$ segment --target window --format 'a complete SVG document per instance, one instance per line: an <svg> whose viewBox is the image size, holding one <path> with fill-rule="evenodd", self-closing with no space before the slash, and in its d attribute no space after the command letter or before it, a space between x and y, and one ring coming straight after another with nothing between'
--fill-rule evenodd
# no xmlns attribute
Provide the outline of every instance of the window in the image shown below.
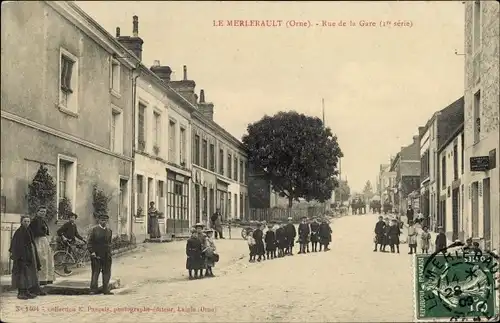
<svg viewBox="0 0 500 323"><path fill-rule="evenodd" d="M243 164L244 165L243 161L240 160L240 176L239 180L241 184L242 183L244 182L244 168Z"/></svg>
<svg viewBox="0 0 500 323"><path fill-rule="evenodd" d="M78 111L78 59L73 55L67 51L61 48L60 51L60 79L59 108L64 112L77 113Z"/></svg>
<svg viewBox="0 0 500 323"><path fill-rule="evenodd" d="M202 165L205 169L209 167L207 165L208 157L208 144L207 140L203 140L202 149Z"/></svg>
<svg viewBox="0 0 500 323"><path fill-rule="evenodd" d="M189 230L189 214L188 210L189 206L188 193L189 193L188 182L177 180L173 177L167 179L167 216L166 214L167 222L167 233L182 234Z"/></svg>
<svg viewBox="0 0 500 323"><path fill-rule="evenodd" d="M221 149L219 149L219 173L220 175L224 175L224 151L221 147Z"/></svg>
<svg viewBox="0 0 500 323"><path fill-rule="evenodd" d="M196 223L201 222L200 219L200 185L195 185L195 221Z"/></svg>
<svg viewBox="0 0 500 323"><path fill-rule="evenodd" d="M59 155L57 165L57 199L60 208L63 200L69 202L70 211L74 211L74 208L76 196L76 160L75 158ZM62 212L58 215L58 219L66 219L68 214Z"/></svg>
<svg viewBox="0 0 500 323"><path fill-rule="evenodd" d="M206 187L203 187L203 202L202 213L203 219L207 219L208 205L208 191Z"/></svg>
<svg viewBox="0 0 500 323"><path fill-rule="evenodd" d="M186 151L186 132L185 128L180 127L180 145L179 150L180 160L180 164L181 166L185 166L186 162L185 149Z"/></svg>
<svg viewBox="0 0 500 323"><path fill-rule="evenodd" d="M231 178L232 174L232 157L230 153L228 153L227 158L228 169L227 176L229 178Z"/></svg>
<svg viewBox="0 0 500 323"><path fill-rule="evenodd" d="M480 47L481 43L481 22L482 18L481 9L481 3L480 1L476 1L474 2L473 11L473 38L472 42L473 48L473 53L476 53Z"/></svg>
<svg viewBox="0 0 500 323"><path fill-rule="evenodd" d="M464 133L462 133L461 136L461 167L461 173L464 174L464 146L465 148L464 141Z"/></svg>
<svg viewBox="0 0 500 323"><path fill-rule="evenodd" d="M156 191L157 195L157 203L158 211L164 214L165 214L165 194L164 190L165 184L163 181L160 180L156 183L158 183L158 186Z"/></svg>
<svg viewBox="0 0 500 323"><path fill-rule="evenodd" d="M453 158L454 176L454 180L457 180L458 178L459 171L458 166L458 144L455 144L453 148Z"/></svg>
<svg viewBox="0 0 500 323"><path fill-rule="evenodd" d="M474 131L474 143L478 143L480 139L481 123L481 93L479 90L474 96L473 107L473 111Z"/></svg>
<svg viewBox="0 0 500 323"><path fill-rule="evenodd" d="M195 135L194 137L193 148L193 163L197 165L200 165L200 137L199 135Z"/></svg>
<svg viewBox="0 0 500 323"><path fill-rule="evenodd" d="M123 150L123 123L122 114L119 109L112 108L111 118L110 141L110 150L116 153L122 154Z"/></svg>
<svg viewBox="0 0 500 323"><path fill-rule="evenodd" d="M234 217L237 218L238 218L238 195L236 194L234 194Z"/></svg>
<svg viewBox="0 0 500 323"><path fill-rule="evenodd" d="M236 181L238 181L238 161L237 157L234 157L234 175L233 179Z"/></svg>
<svg viewBox="0 0 500 323"><path fill-rule="evenodd" d="M169 145L168 149L169 151L168 156L168 160L173 163L176 163L175 157L176 157L175 151L176 151L175 143L176 143L175 129L176 123L170 119L169 124L169 130L168 128L169 134Z"/></svg>
<svg viewBox="0 0 500 323"><path fill-rule="evenodd" d="M243 208L244 210L243 200L243 196L241 193L240 195L239 205L240 209L240 215L239 217L240 219L243 218L243 212L244 214Z"/></svg>
<svg viewBox="0 0 500 323"><path fill-rule="evenodd" d="M446 155L444 156L442 156L441 167L441 172L442 188L444 189L446 186Z"/></svg>
<svg viewBox="0 0 500 323"><path fill-rule="evenodd" d="M111 66L110 85L111 93L114 95L119 97L120 91L120 63L116 60L115 59L111 59Z"/></svg>
<svg viewBox="0 0 500 323"><path fill-rule="evenodd" d="M137 213L134 214L139 214L145 215L147 212L145 201L144 188L144 177L141 175L137 175L136 178L136 206L136 210L132 211ZM139 213L139 209L141 210Z"/></svg>
<svg viewBox="0 0 500 323"><path fill-rule="evenodd" d="M161 114L155 111L153 114L154 118L153 124L154 128L153 130L154 140L154 145L153 147L155 154L159 154L161 145Z"/></svg>
<svg viewBox="0 0 500 323"><path fill-rule="evenodd" d="M231 199L232 195L229 191L227 194L227 212L228 218L231 218L232 216L232 206Z"/></svg>
<svg viewBox="0 0 500 323"><path fill-rule="evenodd" d="M146 110L146 106L140 103L139 102L138 119L138 149L139 151L143 151L145 150L146 142L145 131L146 123L145 116Z"/></svg>
<svg viewBox="0 0 500 323"><path fill-rule="evenodd" d="M247 175L248 169L248 164L246 161L244 164L244 183L247 184L248 180L248 173Z"/></svg>
<svg viewBox="0 0 500 323"><path fill-rule="evenodd" d="M210 171L215 171L215 146L214 144L210 144L209 162L209 167Z"/></svg>

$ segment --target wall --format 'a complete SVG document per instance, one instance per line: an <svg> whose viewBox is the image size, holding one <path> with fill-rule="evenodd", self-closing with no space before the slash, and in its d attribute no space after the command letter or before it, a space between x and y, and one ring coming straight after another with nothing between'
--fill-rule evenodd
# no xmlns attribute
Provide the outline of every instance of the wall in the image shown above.
<svg viewBox="0 0 500 323"><path fill-rule="evenodd" d="M475 214L472 213L471 184L475 182L482 183L484 178L490 178L491 204L491 228L493 248L500 248L499 179L500 178L498 161L499 147L499 71L500 67L498 62L499 48L499 8L497 2L483 2L481 4L481 14L480 29L481 37L479 51L473 51L473 12L474 2L466 2L465 29L465 92L464 96L465 106L464 126L465 140L465 181L468 194L466 201L466 211L470 223L467 229L467 236L473 236L472 228ZM496 149L497 159L493 169L485 172L470 172L470 157L477 156L487 156L492 149ZM481 93L480 119L481 129L478 143L474 143L474 132L475 122L473 113L474 109L473 105L474 95L479 89ZM483 196L480 196L479 210L477 217L479 237L483 237L484 221L484 211L482 203Z"/></svg>

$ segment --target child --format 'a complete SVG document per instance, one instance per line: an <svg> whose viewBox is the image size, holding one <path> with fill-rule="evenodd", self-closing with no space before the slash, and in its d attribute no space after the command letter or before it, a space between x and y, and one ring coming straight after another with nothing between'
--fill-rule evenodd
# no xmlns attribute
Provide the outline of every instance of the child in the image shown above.
<svg viewBox="0 0 500 323"><path fill-rule="evenodd" d="M436 252L438 252L446 248L447 246L447 239L442 226L439 226L438 229L439 232L436 237L435 244Z"/></svg>
<svg viewBox="0 0 500 323"><path fill-rule="evenodd" d="M249 233L247 237L247 241L249 249L249 262L254 262L255 260L255 240L253 237L252 233Z"/></svg>
<svg viewBox="0 0 500 323"><path fill-rule="evenodd" d="M388 244L389 246L389 238L390 222L388 217L387 216L384 220L385 225L384 227L383 238L383 242L381 251L384 252L386 252L386 248Z"/></svg>
<svg viewBox="0 0 500 323"><path fill-rule="evenodd" d="M413 221L409 220L408 225L409 223L408 230L408 240L409 250L408 254L411 254L416 253L417 241L417 232L415 227L413 223Z"/></svg>
<svg viewBox="0 0 500 323"><path fill-rule="evenodd" d="M253 237L255 241L255 252L258 257L257 256L257 260L259 263L262 259L263 256L265 261L265 250L263 238L262 224L258 226L258 227L253 233Z"/></svg>
<svg viewBox="0 0 500 323"><path fill-rule="evenodd" d="M205 276L210 277L215 277L215 276L212 269L217 261L218 256L216 252L216 247L213 238L213 234L214 230L210 229L206 229L204 232L206 235L205 242L206 240L206 246L203 252L205 256L205 262L206 272Z"/></svg>
<svg viewBox="0 0 500 323"><path fill-rule="evenodd" d="M317 252L318 250L319 235L319 231L320 225L317 218L315 218L313 222L310 224L311 234L312 252Z"/></svg>
<svg viewBox="0 0 500 323"><path fill-rule="evenodd" d="M423 226L423 231L421 237L421 247L422 253L428 254L429 247L430 243L431 235L428 231L428 227L427 226Z"/></svg>
<svg viewBox="0 0 500 323"><path fill-rule="evenodd" d="M276 231L276 239L278 250L278 257L284 257L285 253L284 249L286 248L287 243L284 230L284 226L282 223Z"/></svg>
<svg viewBox="0 0 500 323"><path fill-rule="evenodd" d="M187 239L186 250L187 259L186 264L186 268L189 273L189 280L198 279L200 278L199 271L202 270L203 266L202 249L202 245L196 230L192 230L191 233L192 233L191 238ZM194 270L194 276L192 275Z"/></svg>
<svg viewBox="0 0 500 323"><path fill-rule="evenodd" d="M390 227L388 235L389 239L391 253L394 253L396 248L398 255L400 252L399 247L400 241L399 237L401 233L397 219L393 219Z"/></svg>
<svg viewBox="0 0 500 323"><path fill-rule="evenodd" d="M268 226L268 231L266 232L264 240L265 240L266 247L267 259L274 259L276 255L276 240L275 233L272 229L272 225L270 223Z"/></svg>

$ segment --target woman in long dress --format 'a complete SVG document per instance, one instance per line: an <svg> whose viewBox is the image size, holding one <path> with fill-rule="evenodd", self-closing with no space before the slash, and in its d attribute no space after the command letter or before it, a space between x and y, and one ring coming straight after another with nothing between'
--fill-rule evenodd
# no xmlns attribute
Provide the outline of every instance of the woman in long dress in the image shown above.
<svg viewBox="0 0 500 323"><path fill-rule="evenodd" d="M25 300L34 298L38 295L47 295L40 288L37 273L41 266L36 247L31 231L29 230L30 220L29 216L21 216L21 226L16 230L12 239L9 251L13 260L12 277L12 287L18 289L18 298Z"/></svg>
<svg viewBox="0 0 500 323"><path fill-rule="evenodd" d="M407 254L411 254L416 253L417 243L417 235L418 235L415 227L413 221L410 220L408 223L409 224L408 229L408 237L409 253Z"/></svg>
<svg viewBox="0 0 500 323"><path fill-rule="evenodd" d="M41 268L38 272L38 278L40 285L52 284L55 279L54 264L54 253L50 245L49 239L50 235L48 224L46 219L47 209L45 206L40 206L36 215L31 221L29 228L33 235L39 259L41 264Z"/></svg>
<svg viewBox="0 0 500 323"><path fill-rule="evenodd" d="M154 202L150 202L150 206L148 210L148 232L150 236L151 239L160 238L161 236L158 219L159 213L155 207L155 203Z"/></svg>

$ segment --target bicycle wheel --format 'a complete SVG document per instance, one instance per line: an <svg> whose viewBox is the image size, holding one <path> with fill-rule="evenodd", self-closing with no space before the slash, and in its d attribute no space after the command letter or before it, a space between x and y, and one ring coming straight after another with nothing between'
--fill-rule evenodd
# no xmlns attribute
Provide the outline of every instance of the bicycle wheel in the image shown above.
<svg viewBox="0 0 500 323"><path fill-rule="evenodd" d="M60 250L54 253L54 270L57 275L65 277L70 276L73 272L73 270L76 266L76 262L73 256L68 252L64 250Z"/></svg>

